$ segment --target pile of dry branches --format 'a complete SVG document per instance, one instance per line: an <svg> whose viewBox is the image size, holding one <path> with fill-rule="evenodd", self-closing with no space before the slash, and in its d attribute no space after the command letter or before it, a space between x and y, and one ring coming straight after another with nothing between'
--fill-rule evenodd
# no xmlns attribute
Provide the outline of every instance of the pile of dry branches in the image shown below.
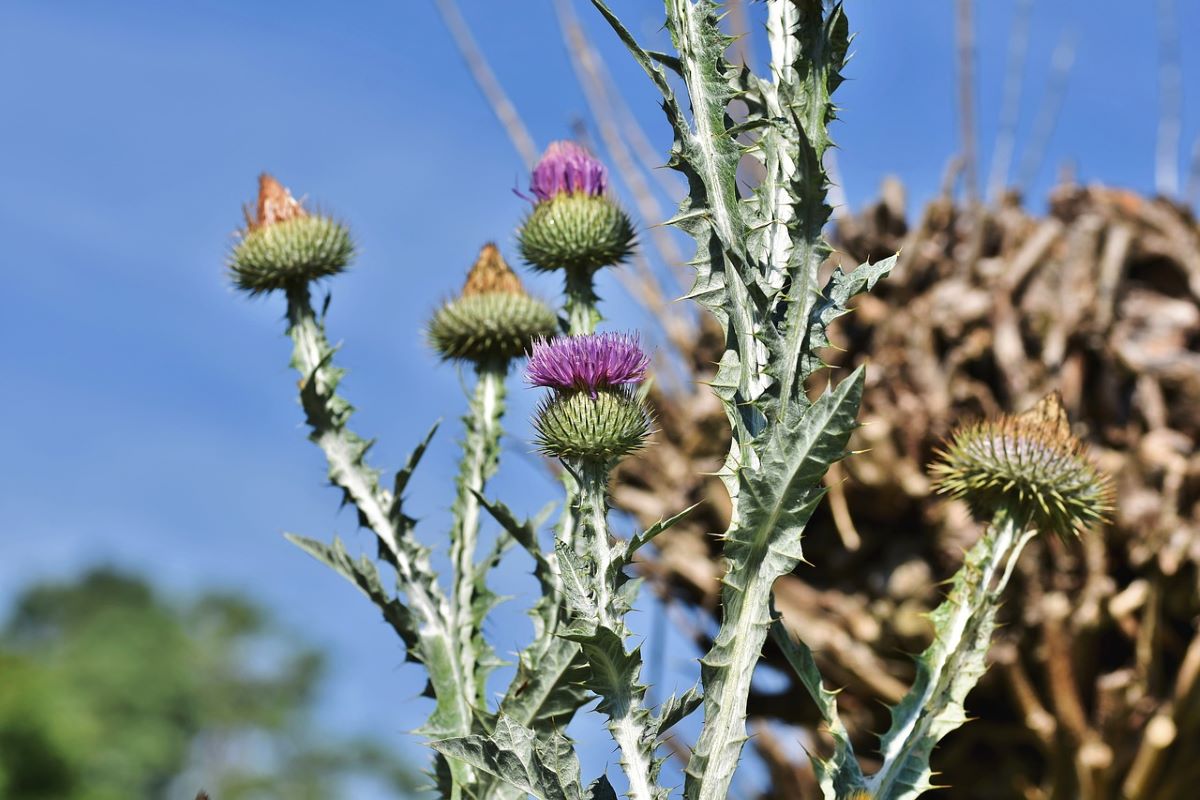
<svg viewBox="0 0 1200 800"><path fill-rule="evenodd" d="M898 268L840 324L840 350L828 356L839 369L869 360L868 385L854 456L828 477L829 497L808 527L805 550L812 564L776 584L776 603L785 619L816 652L827 680L843 688L839 703L862 753L870 753L869 732L887 728L881 701L896 702L913 674L908 656L927 645L931 630L922 615L940 600L939 582L951 575L979 531L963 507L932 495L925 466L950 427L971 418L1024 409L1050 390L1061 390L1070 417L1118 486L1117 510L1111 523L1076 542L1042 537L1024 557L991 658L992 668L967 703L976 719L947 739L934 759L950 798L1192 799L1200 774L1200 454L1200 230L1188 212L1171 203L1102 187L1063 186L1054 193L1046 216L1031 215L1013 197L994 208L962 208L946 198L931 203L910 227L901 186L887 182L880 203L836 223L832 262L851 265L901 252ZM716 612L721 566L715 532L727 528L728 500L714 473L728 447L727 425L719 405L704 385L657 390L658 440L639 460L625 462L615 480L615 500L644 525L700 501L689 520L662 538L657 560L642 564L655 587L673 602ZM812 728L816 714L799 687L752 697L757 749L772 772L771 798L817 798L809 768L784 744L788 723ZM720 352L719 332L703 323L685 344L684 360L701 382Z"/></svg>

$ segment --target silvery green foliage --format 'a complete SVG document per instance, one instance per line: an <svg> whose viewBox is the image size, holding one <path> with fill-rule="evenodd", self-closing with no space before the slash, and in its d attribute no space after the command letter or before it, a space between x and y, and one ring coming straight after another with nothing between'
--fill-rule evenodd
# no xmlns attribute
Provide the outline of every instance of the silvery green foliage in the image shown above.
<svg viewBox="0 0 1200 800"><path fill-rule="evenodd" d="M722 475L733 502L732 522L726 534L722 624L711 651L703 658L704 724L687 769L686 796L698 800L725 799L745 741L745 712L751 678L772 622L770 599L773 582L801 562L803 528L823 494L822 479L830 464L842 457L857 416L864 377L859 369L810 402L806 382L821 365L820 350L827 345L826 328L854 293L867 290L891 269L894 259L860 267L846 276L839 271L822 288L817 271L829 252L820 234L828 217L822 157L830 143L826 129L834 114L830 94L838 84L848 42L847 25L839 5L829 9L819 0L768 3L772 75L763 79L728 62L724 55L732 40L719 30L719 5L709 0L666 0L667 25L678 56L663 56L645 51L601 0L592 0L663 94L663 107L676 135L669 164L686 175L691 193L672 222L696 239L694 298L713 313L726 329L726 348L712 385L724 403L735 436ZM744 151L761 162L764 178L752 194L744 198L738 190L737 165ZM673 91L668 69L686 86L690 117ZM735 126L727 109L738 98L749 107L745 121ZM749 132L755 144L745 148L737 138Z"/></svg>
<svg viewBox="0 0 1200 800"><path fill-rule="evenodd" d="M347 427L353 407L336 391L343 372L332 364L335 352L324 331L324 321L313 310L307 286L288 290L288 332L293 341L293 366L300 374L300 398L314 442L325 452L331 481L343 491L345 503L355 506L360 524L372 530L379 540L378 559L395 572L396 592L386 590L377 564L365 556L354 559L336 537L331 544L290 534L289 539L354 583L378 608L407 645L407 656L425 667L429 680L426 693L436 701L434 712L418 732L434 742L495 733L502 720L506 731L523 730L544 754L562 751L561 731L588 698L579 645L559 635L567 608L555 559L543 555L535 533L547 515L520 524L505 507L482 497L485 482L497 468L506 365L480 365L464 422L464 437L449 539L453 569L451 592L445 593L432 569L428 550L414 536L415 521L403 512L403 491L435 431L431 431L396 476L391 491L380 486L379 472L365 462L370 444ZM535 621L535 640L520 654L516 676L493 713L488 708L485 679L498 662L482 635L483 622L499 600L486 586L486 576L513 540L534 554L535 570L544 594L531 611ZM433 774L441 797L510 798L519 796L512 786L465 757L439 757ZM505 533L481 560L475 553L482 507L500 522Z"/></svg>
<svg viewBox="0 0 1200 800"><path fill-rule="evenodd" d="M725 800L746 739L746 707L753 672L770 634L820 712L834 749L828 759L812 759L825 800L909 800L930 788L929 756L939 739L966 719L962 702L983 671L999 599L1029 534L1003 511L967 557L946 600L932 615L936 640L918 659L915 685L892 712L892 726L881 742L882 767L865 777L839 718L835 694L824 686L812 653L772 611L772 584L801 563L804 528L824 493L824 474L845 452L858 415L864 380L862 368L820 390L815 384L830 324L892 269L896 257L818 278L829 251L821 236L829 214L822 163L849 36L841 6L818 0L767 0L770 71L764 78L725 60L731 40L719 28L720 4L711 0L664 0L675 56L645 51L602 0L591 0L660 90L675 138L669 164L688 178L689 194L672 222L696 239L694 299L715 315L725 329L726 347L711 385L726 408L734 439L720 475L732 499L731 524L725 535L721 626L701 665L701 687L647 708L640 653L625 622L639 585L625 574L636 552L679 518L668 519L623 543L612 536L607 519L607 464L564 459L565 500L550 549L538 537L550 510L524 522L484 491L498 464L506 364L480 364L469 400L449 540L452 575L442 587L403 507L403 491L430 438L421 443L387 490L365 458L370 445L347 427L352 407L336 392L341 375L306 286L287 286L289 332L311 438L326 454L331 480L379 539L378 559L395 577L396 589L388 590L376 561L352 557L336 537L331 544L289 535L290 540L346 577L372 601L427 671L434 712L421 731L439 754L434 772L441 797L498 800L613 800L617 794L604 776L586 785L572 743L562 733L578 710L594 698L617 745L632 800L665 800L657 748L666 731L703 705L703 725L685 772L687 800ZM514 679L495 703L489 701L485 682L498 662L483 635L483 622L498 601L485 579L513 542L528 552L542 594L531 609L534 638L518 655ZM565 333L591 333L600 317L591 269L566 274ZM759 162L762 178L752 192L741 192L737 164L746 153ZM482 509L502 528L493 548L481 557L477 552ZM748 110L735 125L728 112L735 99Z"/></svg>

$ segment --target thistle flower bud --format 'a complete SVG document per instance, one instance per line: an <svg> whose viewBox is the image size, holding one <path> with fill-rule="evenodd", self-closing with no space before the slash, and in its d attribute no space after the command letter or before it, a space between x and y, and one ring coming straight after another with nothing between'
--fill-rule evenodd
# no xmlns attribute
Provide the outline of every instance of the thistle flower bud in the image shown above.
<svg viewBox="0 0 1200 800"><path fill-rule="evenodd" d="M632 251L634 233L631 219L606 195L607 175L604 166L581 146L571 142L553 142L534 169L530 187L537 201L518 234L522 256L534 268L545 271L560 269L589 272L624 261Z"/></svg>
<svg viewBox="0 0 1200 800"><path fill-rule="evenodd" d="M555 312L543 302L526 294L518 276L510 269L494 244L489 243L482 248L476 262L469 273L460 296L444 304L433 316L428 325L427 334L430 344L445 360L455 359L482 363L490 361L506 361L521 356L536 338L553 335L559 325Z"/></svg>
<svg viewBox="0 0 1200 800"><path fill-rule="evenodd" d="M966 500L976 514L985 519L1004 509L1025 523L1041 531L1054 531L1063 536L1075 533L1105 519L1112 502L1111 480L1091 462L1082 443L1072 435L1059 395L1055 392L1026 413L960 427L953 433L932 469L937 476L936 491Z"/></svg>
<svg viewBox="0 0 1200 800"><path fill-rule="evenodd" d="M329 217L309 214L290 192L271 176L263 172L259 179L259 192L254 215L245 210L246 227L239 232L240 240L230 255L227 265L238 288L253 294L300 285L341 272L353 257L354 246L346 227Z"/></svg>
<svg viewBox="0 0 1200 800"><path fill-rule="evenodd" d="M650 421L644 405L630 389L600 391L594 397L582 392L555 394L541 404L535 415L536 443L542 453L566 460L605 463L613 462L641 448L650 432Z"/></svg>
<svg viewBox="0 0 1200 800"><path fill-rule="evenodd" d="M606 333L535 341L525 376L532 385L551 388L555 393L539 407L535 419L538 446L543 453L568 460L608 464L640 448L650 433L650 419L644 403L633 387L645 378L648 359L633 335Z"/></svg>

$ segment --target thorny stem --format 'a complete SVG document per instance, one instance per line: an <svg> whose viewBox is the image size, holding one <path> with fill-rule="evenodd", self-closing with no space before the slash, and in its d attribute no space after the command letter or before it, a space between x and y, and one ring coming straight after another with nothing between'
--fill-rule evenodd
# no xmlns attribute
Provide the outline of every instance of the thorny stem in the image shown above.
<svg viewBox="0 0 1200 800"><path fill-rule="evenodd" d="M453 631L459 640L458 651L462 672L467 682L463 688L464 694L482 705L485 701L485 687L477 685L475 671L479 655L475 640L479 632L473 608L474 592L478 576L475 560L480 524L480 507L478 495L483 493L486 482L497 472L501 432L501 421L505 408L505 379L508 368L508 360L483 362L476 367L476 381L467 414L464 418L465 431L457 481L457 494L453 507L454 523L450 539L450 558L453 566L454 588L451 600Z"/></svg>
<svg viewBox="0 0 1200 800"><path fill-rule="evenodd" d="M381 556L394 566L400 588L419 624L416 645L417 653L426 668L440 712L444 709L450 735L469 735L473 718L470 695L462 689L468 685L460 660L456 657L450 606L434 579L426 551L412 538L390 492L379 485L378 474L363 461L368 444L345 426L354 407L336 391L342 372L331 363L334 352L313 309L307 284L298 284L287 289L287 333L293 343L292 365L300 375L301 399L311 431L310 439L322 449L328 462L330 478L356 507L362 520L379 537ZM461 787L472 783L473 770L461 762L449 760L454 783L452 798L461 797Z"/></svg>
<svg viewBox="0 0 1200 800"><path fill-rule="evenodd" d="M567 334L573 336L593 333L602 318L597 307L599 299L594 287L594 273L590 271L565 270L565 301L564 308L566 312L568 325Z"/></svg>
<svg viewBox="0 0 1200 800"><path fill-rule="evenodd" d="M981 637L989 640L996 610L1023 548L1037 531L1027 529L1012 515L1002 510L998 512L989 529L967 555L963 570L971 569L972 573L962 585L962 594L956 597L957 589L945 602L953 609L946 626L937 632L944 656L929 665L930 677L920 697L911 704L917 711L889 735L890 740L882 751L883 765L868 781L871 797L887 800L895 793L907 789L905 770L914 750L925 745L931 735L931 728L940 721L939 714L963 665L962 660L974 652L970 643Z"/></svg>
<svg viewBox="0 0 1200 800"><path fill-rule="evenodd" d="M580 520L578 547L592 564L587 571L597 610L596 627L614 632L622 643L630 635L616 602L616 592L619 586L619 570L614 564L614 550L607 522L608 465L590 462L579 465L578 516ZM621 753L621 764L629 782L628 797L632 800L666 800L667 791L656 786L652 780L654 736L648 726L649 714L644 705L645 688L634 681L619 686L615 681L598 681L609 721L607 726Z"/></svg>

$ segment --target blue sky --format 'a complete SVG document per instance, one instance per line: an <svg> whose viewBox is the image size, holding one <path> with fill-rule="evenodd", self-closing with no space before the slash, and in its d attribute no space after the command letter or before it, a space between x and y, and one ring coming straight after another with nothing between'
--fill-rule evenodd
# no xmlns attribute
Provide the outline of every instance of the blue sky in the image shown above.
<svg viewBox="0 0 1200 800"><path fill-rule="evenodd" d="M325 2L8 2L0 6L0 263L5 289L2 435L7 454L0 504L0 602L33 580L69 574L100 560L132 565L182 593L214 584L248 590L334 654L335 676L321 708L324 721L337 729L374 731L415 752L406 731L421 722L420 679L374 612L350 587L281 540L282 530L320 537L337 532L365 548L370 543L324 482L323 463L302 430L277 297L248 301L228 288L221 267L232 233L263 169L351 224L362 250L354 270L332 283L331 336L346 343L340 355L360 432L381 439L373 453L377 465L395 467L433 419L448 422L410 491L432 545L447 513L461 391L455 371L437 364L416 332L437 301L455 290L481 243L495 238L508 253L524 204L511 190L525 182L520 161L473 85L429 0L336 4ZM914 202L934 193L957 142L951 2L847 2L856 40L837 129L844 186L853 206L871 199L884 173L902 176ZM1061 117L1029 197L1038 206L1058 164L1073 162L1080 177L1149 191L1153 185L1156 102L1155 26L1150 3L1072 1L1035 4L1019 141L1026 141L1046 85L1051 52L1064 34L1072 36L1077 49ZM586 110L547 0L461 0L462 9L539 145L566 135ZM992 153L1013 1L978 3L980 144L983 155ZM554 488L523 443L533 395L515 385L506 472L494 490L519 508L534 509ZM649 87L585 4L577 9L656 146L664 151L670 139ZM518 596L492 628L502 650L515 646L527 630L519 609L531 588L518 562L498 575L498 589ZM1200 61L1190 48L1183 53L1185 103L1181 163L1200 131ZM658 3L613 2L638 35L663 47ZM1178 31L1200 30L1200 5L1180 2ZM615 761L598 738L587 752L592 771ZM636 319L608 284L616 321ZM547 296L556 292L553 280L527 278Z"/></svg>

